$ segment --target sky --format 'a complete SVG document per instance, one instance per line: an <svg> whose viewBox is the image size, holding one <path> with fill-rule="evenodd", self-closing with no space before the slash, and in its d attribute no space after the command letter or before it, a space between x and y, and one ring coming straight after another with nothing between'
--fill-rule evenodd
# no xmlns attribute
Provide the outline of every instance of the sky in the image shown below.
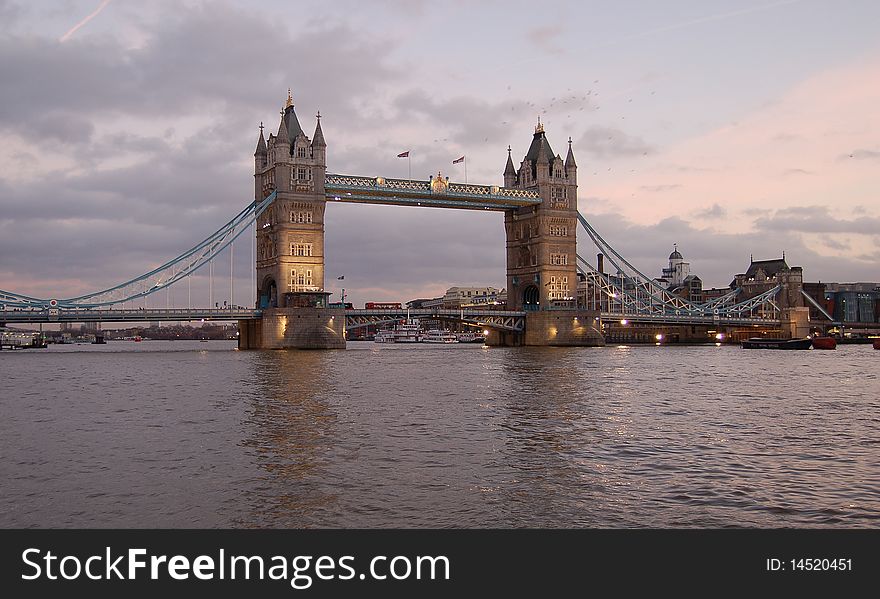
<svg viewBox="0 0 880 599"><path fill-rule="evenodd" d="M406 177L408 164L396 155L409 149L414 179L440 172L457 182L464 179L463 165L450 162L465 154L470 183L501 184L509 144L517 164L526 152L539 115L553 150L564 157L569 136L578 162L578 208L608 242L644 272L658 277L675 243L706 286L725 286L754 259L785 257L811 281L880 281L880 43L880 4L870 0L785 0L553 1L394 0L317 2L262 1L0 0L0 289L38 297L66 297L103 289L141 274L190 248L226 222L253 199L253 153L261 121L273 132L290 87L302 127L311 135L320 109L330 172L369 176ZM337 301L344 284L347 301L399 301L440 295L451 285L505 286L503 215L442 209L336 204L326 210L326 287ZM241 240L233 257L217 256L215 269L234 282L234 304L252 303L250 243ZM187 289L174 289L150 305L185 306ZM196 295L208 288L205 272L192 283ZM581 231L579 254L596 254ZM229 299L229 285L217 283L215 298Z"/></svg>

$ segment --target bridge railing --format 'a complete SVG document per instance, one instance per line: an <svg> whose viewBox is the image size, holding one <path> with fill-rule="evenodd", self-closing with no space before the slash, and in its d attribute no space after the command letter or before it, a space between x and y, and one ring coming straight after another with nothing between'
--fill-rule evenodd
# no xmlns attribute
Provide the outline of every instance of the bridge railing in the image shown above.
<svg viewBox="0 0 880 599"><path fill-rule="evenodd" d="M392 179L381 177L365 177L336 174L326 174L324 183L325 191L328 200L351 202L429 206L438 206L458 208L496 210L504 210L539 204L542 200L539 194L534 190L508 188L496 186L441 182L420 180Z"/></svg>
<svg viewBox="0 0 880 599"><path fill-rule="evenodd" d="M234 308L150 309L91 309L87 308L69 309L24 309L0 310L0 322L13 323L68 322L125 322L223 320L243 320L261 317L260 309Z"/></svg>
<svg viewBox="0 0 880 599"><path fill-rule="evenodd" d="M345 310L346 328L357 328L369 326L379 326L389 323L408 319L443 320L453 320L476 326L509 331L523 331L525 327L525 312L509 310L457 309L368 309Z"/></svg>

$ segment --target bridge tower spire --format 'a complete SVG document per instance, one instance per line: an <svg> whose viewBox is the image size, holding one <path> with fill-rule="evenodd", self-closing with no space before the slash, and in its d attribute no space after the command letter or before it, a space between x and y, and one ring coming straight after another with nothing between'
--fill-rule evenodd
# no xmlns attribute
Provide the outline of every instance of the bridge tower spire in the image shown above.
<svg viewBox="0 0 880 599"><path fill-rule="evenodd" d="M512 148L508 145L508 155L505 169L503 174L505 187L512 187L516 186L516 181L517 173L511 157Z"/></svg>

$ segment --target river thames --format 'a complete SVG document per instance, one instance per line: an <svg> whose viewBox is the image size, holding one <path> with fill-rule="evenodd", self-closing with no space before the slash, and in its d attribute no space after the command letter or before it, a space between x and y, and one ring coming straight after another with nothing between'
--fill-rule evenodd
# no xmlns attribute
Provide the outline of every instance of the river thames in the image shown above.
<svg viewBox="0 0 880 599"><path fill-rule="evenodd" d="M103 345L70 345L3 353L0 432L0 527L344 527L603 527L876 527L880 522L880 354L864 345L844 345L833 351L743 350L735 346L563 348L488 348L477 345L396 345L350 342L346 351L236 351L234 342L116 341Z"/></svg>

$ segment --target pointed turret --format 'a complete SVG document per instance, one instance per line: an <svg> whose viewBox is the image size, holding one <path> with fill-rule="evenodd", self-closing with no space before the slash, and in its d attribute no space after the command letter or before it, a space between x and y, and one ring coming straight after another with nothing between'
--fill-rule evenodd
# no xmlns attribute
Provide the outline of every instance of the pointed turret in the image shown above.
<svg viewBox="0 0 880 599"><path fill-rule="evenodd" d="M577 164L576 164L572 148L572 140L570 136L568 142L569 146L567 156L565 162L565 167L567 171L571 168L577 168Z"/></svg>
<svg viewBox="0 0 880 599"><path fill-rule="evenodd" d="M290 144L290 138L288 133L288 129L287 116L286 111L282 111L281 116L281 120L276 138L276 146L280 144Z"/></svg>
<svg viewBox="0 0 880 599"><path fill-rule="evenodd" d="M267 165L268 159L268 148L263 133L263 123L261 122L259 127L260 133L254 155L255 198L259 199L263 197L263 178L261 174Z"/></svg>
<svg viewBox="0 0 880 599"><path fill-rule="evenodd" d="M288 97L285 104L284 117L287 127L288 138L291 142L295 141L297 137L301 135L305 138L305 134L300 125L294 109L294 105L290 88L288 90Z"/></svg>
<svg viewBox="0 0 880 599"><path fill-rule="evenodd" d="M529 161L536 161L543 145L544 146L545 158L549 164L549 157L555 155L546 139L543 124L541 123L539 118L531 144L527 153L525 159Z"/></svg>
<svg viewBox="0 0 880 599"><path fill-rule="evenodd" d="M539 186L547 182L550 176L551 165L550 164L550 157L552 153L547 142L542 129L540 130L538 142L538 150L535 162L535 177L538 182Z"/></svg>
<svg viewBox="0 0 880 599"><path fill-rule="evenodd" d="M326 148L326 143L323 134L321 126L321 116L319 111L316 116L317 120L315 131L313 137L312 146Z"/></svg>
<svg viewBox="0 0 880 599"><path fill-rule="evenodd" d="M321 125L321 115L319 110L316 115L317 122L311 146L311 154L313 162L312 171L315 190L320 193L323 194L325 176L326 172L326 144Z"/></svg>
<svg viewBox="0 0 880 599"><path fill-rule="evenodd" d="M261 121L259 128L260 132L257 145L255 151L255 156L265 156L267 153L267 148L266 141L263 134L263 125Z"/></svg>
<svg viewBox="0 0 880 599"><path fill-rule="evenodd" d="M543 135L542 134L539 144L538 151L536 160L537 164L549 164L548 145Z"/></svg>
<svg viewBox="0 0 880 599"><path fill-rule="evenodd" d="M512 147L508 146L508 156L506 165L504 173L504 183L506 187L513 187L516 183L516 179L517 175L516 171L511 155L511 148Z"/></svg>

